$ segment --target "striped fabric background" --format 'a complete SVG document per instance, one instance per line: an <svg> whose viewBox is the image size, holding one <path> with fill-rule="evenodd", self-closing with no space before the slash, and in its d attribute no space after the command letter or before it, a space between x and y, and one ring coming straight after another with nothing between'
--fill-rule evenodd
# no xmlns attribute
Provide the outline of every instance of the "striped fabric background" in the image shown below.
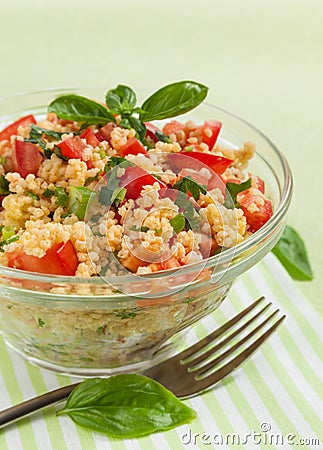
<svg viewBox="0 0 323 450"><path fill-rule="evenodd" d="M256 449L268 449L323 448L323 398L322 321L307 300L299 293L294 284L271 253L261 263L246 274L236 283L229 296L220 309L203 320L185 337L188 345L208 333L261 295L265 295L274 305L287 314L287 318L274 336L242 367L209 392L186 402L197 411L198 418L191 423L166 432L139 439L116 440L74 425L68 417L56 417L54 408L50 408L7 428L0 430L0 450L53 450L161 449L235 448ZM70 379L29 365L0 340L0 407L4 408L30 397L69 383Z"/></svg>

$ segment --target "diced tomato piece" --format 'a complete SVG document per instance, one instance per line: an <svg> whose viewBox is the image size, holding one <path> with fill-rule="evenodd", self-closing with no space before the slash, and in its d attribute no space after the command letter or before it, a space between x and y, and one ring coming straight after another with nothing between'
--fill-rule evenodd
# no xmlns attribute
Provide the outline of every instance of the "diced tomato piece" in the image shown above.
<svg viewBox="0 0 323 450"><path fill-rule="evenodd" d="M215 144L221 129L222 125L222 123L214 120L208 120L204 122L205 123L201 126L201 130L202 142L208 145L209 149L212 150Z"/></svg>
<svg viewBox="0 0 323 450"><path fill-rule="evenodd" d="M86 162L83 158L83 152L85 148L85 146L82 141L80 136L74 136L66 139L61 142L62 143L57 144L57 147L60 148L62 156L73 159L80 159L84 162L86 163L88 169L89 169L93 168L93 164L91 160L86 160Z"/></svg>
<svg viewBox="0 0 323 450"><path fill-rule="evenodd" d="M262 192L257 189L251 188L238 193L237 200L241 207L243 211L249 226L249 231L254 232L261 228L265 223L269 220L273 213L272 205L271 201L265 198Z"/></svg>
<svg viewBox="0 0 323 450"><path fill-rule="evenodd" d="M163 129L163 133L166 135L175 134L180 131L184 129L184 124L181 123L176 120L172 120L164 125Z"/></svg>
<svg viewBox="0 0 323 450"><path fill-rule="evenodd" d="M162 188L166 188L166 184L152 175L148 173L144 170L137 166L131 166L126 169L125 174L120 178L119 187L126 187L126 198L135 200L139 197L144 185L153 185L156 181L160 186Z"/></svg>
<svg viewBox="0 0 323 450"><path fill-rule="evenodd" d="M257 189L264 194L265 192L265 184L264 180L263 180L258 176L252 176L252 187L256 188Z"/></svg>
<svg viewBox="0 0 323 450"><path fill-rule="evenodd" d="M149 267L151 268L152 272L154 272L171 269L177 268L182 266L180 264L174 257L170 257L170 258L164 261L153 263L148 266Z"/></svg>
<svg viewBox="0 0 323 450"><path fill-rule="evenodd" d="M101 141L105 141L110 142L111 134L112 130L116 127L116 124L112 122L110 122L105 125L106 126L101 127L97 133L96 134L97 139L101 142Z"/></svg>
<svg viewBox="0 0 323 450"><path fill-rule="evenodd" d="M155 143L158 142L158 138L156 136L156 131L161 131L159 128L150 122L145 122L146 130L146 137L148 137L154 141Z"/></svg>
<svg viewBox="0 0 323 450"><path fill-rule="evenodd" d="M93 129L89 128L87 128L80 134L81 139L85 139L88 145L92 145L90 146L95 147L99 146L100 142L97 138L95 133L94 133Z"/></svg>
<svg viewBox="0 0 323 450"><path fill-rule="evenodd" d="M133 273L136 273L139 267L146 266L147 264L147 262L142 260L130 253L127 258L123 259L120 260L123 266L129 270Z"/></svg>
<svg viewBox="0 0 323 450"><path fill-rule="evenodd" d="M180 151L182 152L169 154L169 159L171 164L174 168L179 170L183 168L189 168L199 170L206 166L210 168L214 172L220 175L234 162L229 159L222 156L209 153L200 152L192 151Z"/></svg>
<svg viewBox="0 0 323 450"><path fill-rule="evenodd" d="M17 172L24 178L29 174L34 174L36 175L43 160L43 158L38 148L35 144L18 140L16 140L13 148L12 155L12 171Z"/></svg>
<svg viewBox="0 0 323 450"><path fill-rule="evenodd" d="M5 140L9 140L12 135L16 135L18 131L18 127L21 126L27 126L31 124L36 124L36 120L34 116L35 115L30 114L19 119L13 123L6 127L1 131L0 132L0 141Z"/></svg>
<svg viewBox="0 0 323 450"><path fill-rule="evenodd" d="M8 260L8 266L14 268L34 272L46 274L64 275L71 276L75 275L78 264L77 253L70 239L66 242L55 244L49 249L43 257L39 258L32 255L27 255L24 251L20 250L7 254Z"/></svg>
<svg viewBox="0 0 323 450"><path fill-rule="evenodd" d="M119 149L119 153L121 157L125 157L125 156L130 154L132 155L143 154L147 154L147 151L143 145L139 140L134 137L133 137L129 139L128 139L127 143L122 147Z"/></svg>
<svg viewBox="0 0 323 450"><path fill-rule="evenodd" d="M63 156L67 158L77 158L82 159L83 149L84 151L84 145L79 136L74 136L66 139L61 142L62 143L57 144L57 147L59 147Z"/></svg>

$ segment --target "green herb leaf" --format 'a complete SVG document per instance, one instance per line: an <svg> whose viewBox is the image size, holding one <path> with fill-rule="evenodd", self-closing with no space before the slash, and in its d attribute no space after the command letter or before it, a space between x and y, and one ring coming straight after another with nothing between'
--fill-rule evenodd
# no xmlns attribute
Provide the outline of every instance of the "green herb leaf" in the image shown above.
<svg viewBox="0 0 323 450"><path fill-rule="evenodd" d="M102 205L111 206L116 196L126 194L119 186L120 179L118 176L118 169L122 168L126 169L131 166L135 165L129 161L128 161L123 158L115 157L111 157L108 163L106 164L105 171L108 170L105 176L107 177L108 181L107 185L101 187L98 199ZM112 169L108 171L109 167L112 167Z"/></svg>
<svg viewBox="0 0 323 450"><path fill-rule="evenodd" d="M124 115L122 114L131 114L136 105L136 101L137 101L135 92L129 87L124 85L118 85L117 88L108 91L106 95L106 103L112 113Z"/></svg>
<svg viewBox="0 0 323 450"><path fill-rule="evenodd" d="M276 256L288 272L293 279L301 281L309 281L313 279L313 274L304 242L295 229L287 225L284 230L281 237L278 242L272 250L272 251Z"/></svg>
<svg viewBox="0 0 323 450"><path fill-rule="evenodd" d="M185 217L181 214L179 214L177 215L171 219L170 218L170 223L176 233L178 233L184 229L186 224Z"/></svg>
<svg viewBox="0 0 323 450"><path fill-rule="evenodd" d="M0 177L0 195L6 195L10 194L9 188L9 184L10 184L8 180L7 180L3 174L1 174Z"/></svg>
<svg viewBox="0 0 323 450"><path fill-rule="evenodd" d="M104 106L92 100L82 96L74 94L70 94L61 96L53 100L48 107L48 111L55 113L58 117L66 120L70 120L78 122L86 122L87 125L94 124L105 124L108 122L115 122L115 119L112 113Z"/></svg>
<svg viewBox="0 0 323 450"><path fill-rule="evenodd" d="M169 391L157 382L144 376L135 374L114 375L106 379L94 378L86 380L76 387L69 397L64 409L58 411L57 415L66 414L77 424L108 435L112 437L123 438L134 438L150 434L159 431L167 430L191 421L196 417L196 413L182 402Z"/></svg>
<svg viewBox="0 0 323 450"><path fill-rule="evenodd" d="M26 195L32 198L32 199L37 201L40 200L39 196L30 191L26 190L24 192L25 196Z"/></svg>
<svg viewBox="0 0 323 450"><path fill-rule="evenodd" d="M64 188L60 187L56 187L55 190L54 194L56 198L56 202L59 206L64 207L66 207L68 203L69 199L68 196L65 191Z"/></svg>
<svg viewBox="0 0 323 450"><path fill-rule="evenodd" d="M39 327L42 327L40 328L44 327L45 323L41 318L38 318L38 323Z"/></svg>
<svg viewBox="0 0 323 450"><path fill-rule="evenodd" d="M45 198L51 198L53 196L55 192L52 190L47 188L43 193L42 196Z"/></svg>
<svg viewBox="0 0 323 450"><path fill-rule="evenodd" d="M18 240L19 238L18 234L13 236L5 240L0 241L0 252L4 252L4 251L3 247L9 244Z"/></svg>
<svg viewBox="0 0 323 450"><path fill-rule="evenodd" d="M57 140L61 140L62 135L67 133L65 132L59 132L52 130L46 129L38 126L34 124L31 124L30 127L29 139L24 140L26 141L30 141L34 143L38 143L37 141L44 135L48 137L52 137L56 139Z"/></svg>
<svg viewBox="0 0 323 450"><path fill-rule="evenodd" d="M57 145L54 145L53 153L58 157L64 161L67 161L71 158L62 155L61 150Z"/></svg>
<svg viewBox="0 0 323 450"><path fill-rule="evenodd" d="M226 183L226 189L224 206L229 209L234 209L235 207L239 207L239 205L236 200L237 195L241 192L245 190L250 188L252 183L252 179L250 177L248 180L240 184L229 182Z"/></svg>
<svg viewBox="0 0 323 450"><path fill-rule="evenodd" d="M115 156L112 156L108 161L105 166L104 171L106 173L110 171L112 169L120 164L125 162L128 161L124 158Z"/></svg>
<svg viewBox="0 0 323 450"><path fill-rule="evenodd" d="M87 206L89 202L95 195L95 193L89 189L83 186L71 186L68 197L68 207L69 213L73 213L77 216L79 220L83 220L85 216Z"/></svg>
<svg viewBox="0 0 323 450"><path fill-rule="evenodd" d="M159 130L158 129L155 133L156 138L160 141L167 143L171 143L173 142L168 135L166 135L162 132Z"/></svg>
<svg viewBox="0 0 323 450"><path fill-rule="evenodd" d="M123 188L116 188L111 197L111 203L118 207L123 200L124 200L126 193L126 188L122 187Z"/></svg>
<svg viewBox="0 0 323 450"><path fill-rule="evenodd" d="M144 138L146 134L146 127L144 123L135 117L131 116L128 119L130 126L136 131L138 139L142 141L143 141Z"/></svg>
<svg viewBox="0 0 323 450"><path fill-rule="evenodd" d="M142 232L147 232L149 229L149 227L145 226L137 227L136 225L132 225L134 226L131 226L129 230L131 231Z"/></svg>
<svg viewBox="0 0 323 450"><path fill-rule="evenodd" d="M205 98L209 89L202 84L191 81L181 81L164 86L153 94L142 104L141 108L142 110L139 118L144 121L159 120L173 117L187 112L199 105Z"/></svg>
<svg viewBox="0 0 323 450"><path fill-rule="evenodd" d="M200 198L200 193L205 194L207 193L206 185L202 185L192 179L191 176L186 176L188 177L184 177L178 181L173 185L173 188L185 193L190 193L196 201Z"/></svg>

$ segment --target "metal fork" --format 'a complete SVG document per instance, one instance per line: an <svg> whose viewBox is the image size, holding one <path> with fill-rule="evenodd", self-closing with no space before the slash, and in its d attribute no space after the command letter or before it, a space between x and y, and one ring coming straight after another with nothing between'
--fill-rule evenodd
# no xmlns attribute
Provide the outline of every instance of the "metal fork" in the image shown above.
<svg viewBox="0 0 323 450"><path fill-rule="evenodd" d="M277 319L278 309L268 315L270 303L261 305L266 298L261 297L212 333L189 348L174 356L143 372L144 375L156 380L167 388L180 398L188 398L206 391L235 370L261 346L279 326L286 316L284 315ZM31 399L0 412L0 428L47 406L66 400L69 395L79 383L75 383L55 390ZM262 315L266 315L261 321L257 321ZM252 341L249 346L245 345L248 341ZM257 311L258 305L262 308ZM228 345L233 340L234 344ZM248 315L252 316L246 320Z"/></svg>

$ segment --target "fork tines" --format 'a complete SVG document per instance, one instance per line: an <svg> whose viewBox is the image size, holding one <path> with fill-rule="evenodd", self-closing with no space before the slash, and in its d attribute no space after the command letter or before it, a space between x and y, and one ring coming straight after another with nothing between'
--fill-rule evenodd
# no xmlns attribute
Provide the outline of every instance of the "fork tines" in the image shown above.
<svg viewBox="0 0 323 450"><path fill-rule="evenodd" d="M243 362L272 334L285 318L285 314L277 319L278 308L268 315L271 302L264 305L259 311L255 312L257 306L264 302L265 298L261 297L231 320L197 343L177 356L190 373L194 373L195 379L199 384L199 388L204 390L222 379L227 375L231 373ZM244 345L250 341L249 346ZM252 316L245 320L248 315ZM261 322L258 318L262 318Z"/></svg>
<svg viewBox="0 0 323 450"><path fill-rule="evenodd" d="M214 385L225 377L230 374L248 358L264 343L284 320L285 316L278 317L279 309L270 312L271 303L265 303L265 298L261 297L212 333L189 348L160 364L148 370L147 375L158 380L171 390L179 397L186 398L201 393Z"/></svg>

